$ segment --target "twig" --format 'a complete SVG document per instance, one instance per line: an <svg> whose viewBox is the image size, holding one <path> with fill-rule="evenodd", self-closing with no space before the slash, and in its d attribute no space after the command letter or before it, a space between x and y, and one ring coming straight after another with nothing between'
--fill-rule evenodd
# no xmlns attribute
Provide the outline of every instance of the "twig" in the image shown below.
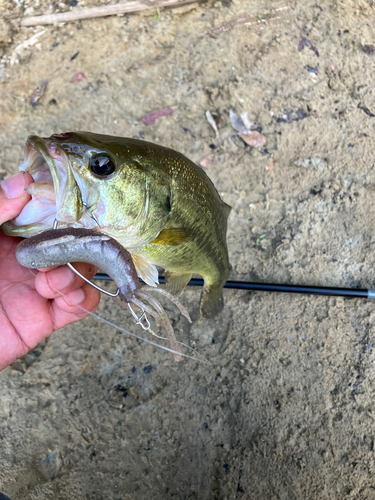
<svg viewBox="0 0 375 500"><path fill-rule="evenodd" d="M26 40L15 48L12 53L10 61L11 67L16 61L17 55L19 54L22 49L29 47L35 44L36 43L38 38L48 30L45 29L41 31L33 35L33 36Z"/></svg>
<svg viewBox="0 0 375 500"><path fill-rule="evenodd" d="M81 19L85 19L117 15L154 8L183 5L196 2L200 0L134 0L126 3L116 4L90 8L84 8L62 13L38 16L30 17L26 18L21 21L21 26L32 26L50 24L56 24L64 22L75 21Z"/></svg>
<svg viewBox="0 0 375 500"><path fill-rule="evenodd" d="M210 36L215 37L219 33L224 32L236 27L246 25L256 24L268 21L274 19L278 19L281 17L270 17L275 16L276 12L288 9L290 7L283 5L282 1L270 6L267 11L256 11L252 13L236 17L218 26L214 27L202 34L203 35L207 34ZM252 22L248 22L251 18L258 17L259 19Z"/></svg>
<svg viewBox="0 0 375 500"><path fill-rule="evenodd" d="M277 17L272 17L256 20L258 21L248 22L247 22L242 25L247 26L251 26L257 24L266 23L270 21L282 19L284 19L280 16L275 16Z"/></svg>

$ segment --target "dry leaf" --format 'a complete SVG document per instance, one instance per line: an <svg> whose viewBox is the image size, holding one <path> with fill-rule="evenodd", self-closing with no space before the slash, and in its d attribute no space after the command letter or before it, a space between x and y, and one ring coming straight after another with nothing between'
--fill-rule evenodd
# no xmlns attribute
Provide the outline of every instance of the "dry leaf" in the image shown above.
<svg viewBox="0 0 375 500"><path fill-rule="evenodd" d="M256 129L258 125L257 124L255 121L250 121L248 117L248 112L246 111L242 113L241 114L241 118L248 132L246 133L249 133L249 131Z"/></svg>
<svg viewBox="0 0 375 500"><path fill-rule="evenodd" d="M247 145L257 148L264 147L267 143L266 139L262 134L257 131L253 131L249 134L242 134L241 137Z"/></svg>
<svg viewBox="0 0 375 500"><path fill-rule="evenodd" d="M210 164L212 163L212 159L208 158L210 157L206 157L202 159L199 163L199 165L203 168L209 168Z"/></svg>
<svg viewBox="0 0 375 500"><path fill-rule="evenodd" d="M40 86L34 90L31 96L30 97L29 102L32 107L36 107L38 101L43 95L46 88L48 84L48 81L46 80L44 81L42 81Z"/></svg>
<svg viewBox="0 0 375 500"><path fill-rule="evenodd" d="M206 117L208 122L211 126L215 132L216 138L218 135L218 131L216 123L210 111L208 109L206 112Z"/></svg>
<svg viewBox="0 0 375 500"><path fill-rule="evenodd" d="M71 83L77 83L83 80L85 76L83 72L77 72L77 73L73 75L71 79Z"/></svg>
<svg viewBox="0 0 375 500"><path fill-rule="evenodd" d="M257 124L255 122L251 122L248 118L248 113L247 112L243 112L240 117L235 113L231 110L230 111L230 120L233 128L240 134L249 134L252 129L257 127Z"/></svg>
<svg viewBox="0 0 375 500"><path fill-rule="evenodd" d="M306 47L313 51L316 55L318 57L319 57L319 53L315 46L312 44L310 40L304 37L303 36L300 40L298 47L298 49L299 53L301 51Z"/></svg>
<svg viewBox="0 0 375 500"><path fill-rule="evenodd" d="M160 109L150 113L143 117L142 120L143 124L149 126L147 125L152 125L156 120L162 117L167 116L173 113L173 109L169 107L161 109Z"/></svg>

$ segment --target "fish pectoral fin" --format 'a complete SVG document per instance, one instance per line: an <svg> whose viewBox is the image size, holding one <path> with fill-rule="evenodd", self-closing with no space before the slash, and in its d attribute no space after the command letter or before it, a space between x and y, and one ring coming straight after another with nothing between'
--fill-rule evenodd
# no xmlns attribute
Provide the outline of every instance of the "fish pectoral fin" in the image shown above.
<svg viewBox="0 0 375 500"><path fill-rule="evenodd" d="M190 280L192 276L192 273L184 274L180 274L168 271L165 271L165 279L166 287L167 291L173 294L173 295L177 295L183 291L187 284Z"/></svg>
<svg viewBox="0 0 375 500"><path fill-rule="evenodd" d="M138 275L146 284L150 286L157 287L159 283L158 276L158 271L155 265L147 261L143 256L131 254L134 265L136 269Z"/></svg>
<svg viewBox="0 0 375 500"><path fill-rule="evenodd" d="M155 245L170 245L175 246L192 240L194 236L194 232L192 230L188 229L174 228L169 229L163 229L159 234L155 240L149 243Z"/></svg>

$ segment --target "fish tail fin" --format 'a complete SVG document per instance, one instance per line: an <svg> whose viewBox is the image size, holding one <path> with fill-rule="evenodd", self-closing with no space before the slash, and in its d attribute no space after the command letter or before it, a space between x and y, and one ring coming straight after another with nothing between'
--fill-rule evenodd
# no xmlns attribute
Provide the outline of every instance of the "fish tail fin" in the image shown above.
<svg viewBox="0 0 375 500"><path fill-rule="evenodd" d="M174 295L177 295L183 291L187 284L190 280L193 274L189 273L185 274L180 274L168 271L165 271L165 280L167 291Z"/></svg>
<svg viewBox="0 0 375 500"><path fill-rule="evenodd" d="M218 284L204 285L203 290L201 296L201 303L200 308L201 316L206 319L211 319L222 311L224 305L223 292L223 286L225 282L222 282Z"/></svg>

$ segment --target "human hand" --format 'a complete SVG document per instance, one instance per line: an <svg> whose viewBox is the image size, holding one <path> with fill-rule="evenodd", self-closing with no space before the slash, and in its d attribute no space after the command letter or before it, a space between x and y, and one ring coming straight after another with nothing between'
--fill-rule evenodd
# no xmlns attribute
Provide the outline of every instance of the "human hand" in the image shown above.
<svg viewBox="0 0 375 500"><path fill-rule="evenodd" d="M73 303L77 304L89 311L94 311L98 306L100 299L100 293L80 278L66 266L45 269L35 273L21 266L15 258L15 249L21 239L5 235L0 231L0 371L22 356L55 331L88 315ZM16 217L31 198L24 190L34 180L28 173L14 175L0 184L0 225ZM89 264L76 263L75 266L86 278L91 279L98 269ZM65 296L60 295L56 290L61 291Z"/></svg>

